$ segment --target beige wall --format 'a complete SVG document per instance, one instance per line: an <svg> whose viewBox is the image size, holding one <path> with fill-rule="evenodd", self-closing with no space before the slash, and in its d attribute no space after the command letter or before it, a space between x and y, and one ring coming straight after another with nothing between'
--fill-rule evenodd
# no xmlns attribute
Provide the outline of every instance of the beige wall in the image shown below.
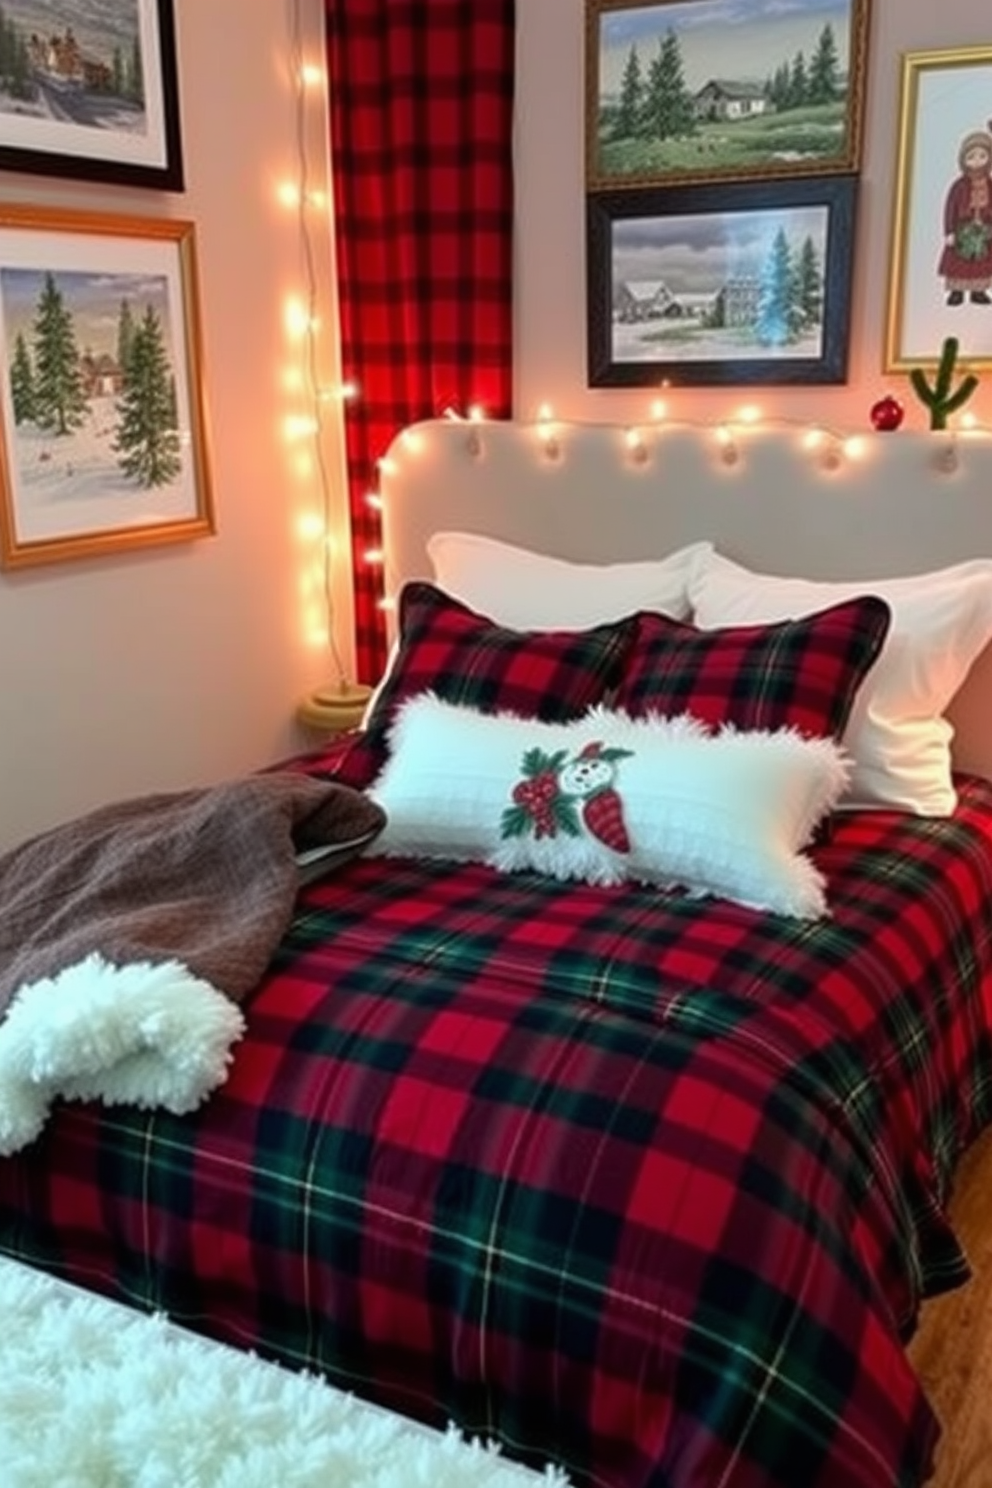
<svg viewBox="0 0 992 1488"><path fill-rule="evenodd" d="M284 368L299 361L286 336L283 317L286 298L306 286L296 214L277 202L278 185L297 178L295 97L290 66L292 0L176 0L187 191L181 195L0 173L0 191L6 200L192 219L196 225L203 313L202 337L219 533L205 541L0 574L0 847L99 801L149 790L199 784L273 760L306 742L292 720L298 695L330 674L328 656L308 638L304 591L319 567L319 546L296 530L300 518L321 510L319 483L296 473L296 454L283 439L282 418L298 406L281 382ZM313 185L326 175L326 105L319 91L305 115ZM322 0L300 0L304 30L320 63ZM328 273L327 219L318 213L317 264ZM327 455L335 477L340 453L335 442ZM349 604L347 587L338 596L339 608Z"/></svg>
<svg viewBox="0 0 992 1488"><path fill-rule="evenodd" d="M583 53L582 0L518 0L517 187L517 413L532 418L541 402L549 401L558 417L635 421L650 409L651 390L586 389L585 382L583 215ZM925 415L906 388L906 377L882 374L887 278L897 137L900 58L902 51L992 43L992 24L987 0L873 0L867 97L866 132L859 211L848 383L844 386L742 390L688 389L667 395L670 416L718 422L742 402L759 402L767 414L787 419L828 421L839 428L867 428L867 408L886 389L906 395L907 421L925 427ZM992 371L968 406L986 423L992 424Z"/></svg>

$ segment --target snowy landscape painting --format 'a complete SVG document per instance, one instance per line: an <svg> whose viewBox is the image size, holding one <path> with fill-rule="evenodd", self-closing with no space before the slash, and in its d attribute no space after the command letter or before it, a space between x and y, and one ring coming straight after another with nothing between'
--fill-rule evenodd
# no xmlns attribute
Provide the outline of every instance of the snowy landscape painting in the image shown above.
<svg viewBox="0 0 992 1488"><path fill-rule="evenodd" d="M826 177L821 180L697 186L656 191L590 194L587 203L590 385L654 385L661 379L693 383L842 381L846 360L850 257L853 240L854 178Z"/></svg>
<svg viewBox="0 0 992 1488"><path fill-rule="evenodd" d="M869 0L614 0L586 0L586 154L588 188L852 171L858 167L861 139Z"/></svg>
<svg viewBox="0 0 992 1488"><path fill-rule="evenodd" d="M57 230L51 213L29 208L0 208L0 346L3 374L3 485L0 504L0 558L9 567L201 535L213 529L204 460L197 353L190 310L190 265L181 262L180 246L191 230L188 224L156 223L151 237L135 236L134 219L127 219L119 238L107 234L113 220L59 213Z"/></svg>
<svg viewBox="0 0 992 1488"><path fill-rule="evenodd" d="M181 190L183 182L177 90L173 0L0 0L0 168Z"/></svg>

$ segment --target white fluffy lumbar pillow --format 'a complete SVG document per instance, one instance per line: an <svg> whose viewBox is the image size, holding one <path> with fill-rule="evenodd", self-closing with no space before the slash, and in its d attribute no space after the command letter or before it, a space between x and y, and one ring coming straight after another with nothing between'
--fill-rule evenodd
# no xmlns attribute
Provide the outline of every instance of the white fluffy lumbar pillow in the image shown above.
<svg viewBox="0 0 992 1488"><path fill-rule="evenodd" d="M612 885L631 880L726 897L748 907L816 918L828 910L822 874L804 851L821 819L839 800L850 774L846 754L830 739L806 739L793 731L712 733L691 716L635 719L600 706L570 723L548 724L444 703L428 692L401 705L392 728L390 758L371 793L387 813L387 825L369 851L393 855L486 862L503 871L533 870L549 876Z"/></svg>

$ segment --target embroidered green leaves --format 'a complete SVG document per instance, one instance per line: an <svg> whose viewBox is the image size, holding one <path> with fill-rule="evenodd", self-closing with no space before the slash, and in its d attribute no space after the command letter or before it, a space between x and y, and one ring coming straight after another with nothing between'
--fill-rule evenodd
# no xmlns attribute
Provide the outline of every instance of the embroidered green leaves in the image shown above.
<svg viewBox="0 0 992 1488"><path fill-rule="evenodd" d="M622 799L616 785L618 761L631 756L633 751L617 747L604 747L600 741L591 741L571 756L566 749L549 754L536 747L525 751L521 764L521 778L511 790L512 804L504 809L499 830L503 839L533 835L536 839L565 835L574 838L588 832L617 854L630 852L630 843L623 815Z"/></svg>

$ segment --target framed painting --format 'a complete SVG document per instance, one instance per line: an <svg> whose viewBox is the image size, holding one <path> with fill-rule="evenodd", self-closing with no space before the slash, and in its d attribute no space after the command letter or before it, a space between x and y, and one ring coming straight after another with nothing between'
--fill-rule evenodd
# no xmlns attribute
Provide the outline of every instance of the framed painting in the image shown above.
<svg viewBox="0 0 992 1488"><path fill-rule="evenodd" d="M853 176L825 176L811 179L705 185L591 194L587 198L587 314L588 384L593 387L656 386L660 383L733 385L842 382L846 380L857 181Z"/></svg>
<svg viewBox="0 0 992 1488"><path fill-rule="evenodd" d="M2 0L0 30L0 169L182 191L184 183L177 78L174 0L8 0Z"/></svg>
<svg viewBox="0 0 992 1488"><path fill-rule="evenodd" d="M100 555L204 536L215 531L207 458L193 223L10 206L0 207L0 565L11 568Z"/></svg>
<svg viewBox="0 0 992 1488"><path fill-rule="evenodd" d="M691 0L586 0L586 185L591 190L736 179L855 172L860 164L870 0Z"/></svg>
<svg viewBox="0 0 992 1488"><path fill-rule="evenodd" d="M903 55L899 128L884 364L886 372L937 364L945 337L957 337L961 364L976 368L992 368L992 44L951 50L911 52Z"/></svg>

